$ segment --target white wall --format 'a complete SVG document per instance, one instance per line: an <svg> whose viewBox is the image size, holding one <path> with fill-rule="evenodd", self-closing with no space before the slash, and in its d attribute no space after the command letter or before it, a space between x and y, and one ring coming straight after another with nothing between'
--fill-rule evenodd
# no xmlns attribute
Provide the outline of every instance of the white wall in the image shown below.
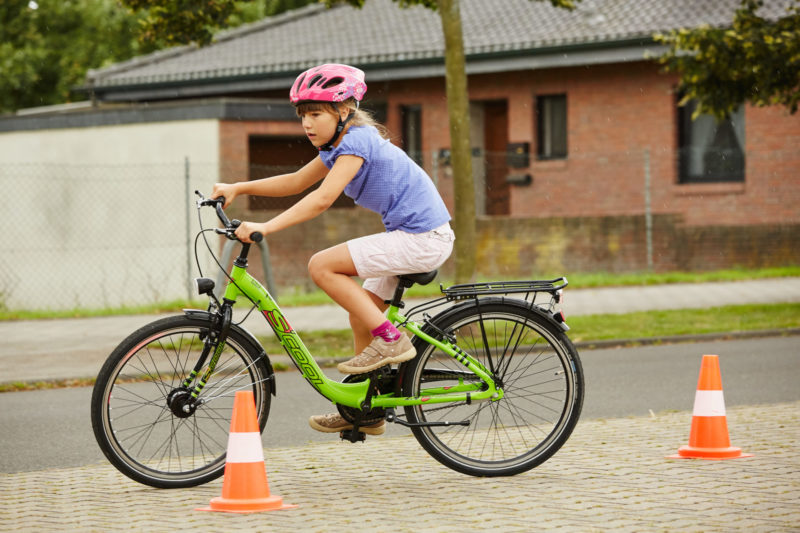
<svg viewBox="0 0 800 533"><path fill-rule="evenodd" d="M83 164L110 164L173 163L187 156L208 162L218 162L218 120L188 120L172 122L121 125L86 128L44 130L0 133L0 163L64 163L70 161Z"/></svg>
<svg viewBox="0 0 800 533"><path fill-rule="evenodd" d="M0 211L0 305L12 309L58 309L115 307L187 298L187 276L197 276L193 252L187 249L187 204L192 243L198 226L193 191L197 188L207 194L218 179L219 155L219 128L216 119L0 133L0 186L7 197ZM187 200L185 159L189 160L191 200ZM191 274L187 274L187 258L191 258ZM215 218L205 218L206 223L215 223Z"/></svg>

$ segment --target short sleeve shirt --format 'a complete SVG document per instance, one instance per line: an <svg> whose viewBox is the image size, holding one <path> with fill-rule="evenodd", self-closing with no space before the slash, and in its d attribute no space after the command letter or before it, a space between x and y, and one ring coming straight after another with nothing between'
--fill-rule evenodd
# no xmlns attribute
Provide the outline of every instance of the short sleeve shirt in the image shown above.
<svg viewBox="0 0 800 533"><path fill-rule="evenodd" d="M320 151L320 158L329 170L340 155L356 155L365 161L355 176L345 188L344 193L356 203L381 215L386 231L400 230L410 233L423 233L434 229L448 222L451 217L438 191L425 171L411 159L401 149L382 137L373 126L351 126L338 145L330 151Z"/></svg>

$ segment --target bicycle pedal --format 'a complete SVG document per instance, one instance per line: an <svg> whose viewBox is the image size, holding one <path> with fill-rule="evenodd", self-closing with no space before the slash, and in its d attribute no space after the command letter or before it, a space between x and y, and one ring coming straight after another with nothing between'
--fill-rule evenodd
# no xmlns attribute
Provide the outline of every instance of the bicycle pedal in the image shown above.
<svg viewBox="0 0 800 533"><path fill-rule="evenodd" d="M360 442L364 442L366 439L366 435L364 432L351 430L345 430L339 433L342 440L346 440L352 443Z"/></svg>
<svg viewBox="0 0 800 533"><path fill-rule="evenodd" d="M375 376L381 374L391 374L392 364L388 364L373 370L359 374L353 374L353 375L370 377Z"/></svg>

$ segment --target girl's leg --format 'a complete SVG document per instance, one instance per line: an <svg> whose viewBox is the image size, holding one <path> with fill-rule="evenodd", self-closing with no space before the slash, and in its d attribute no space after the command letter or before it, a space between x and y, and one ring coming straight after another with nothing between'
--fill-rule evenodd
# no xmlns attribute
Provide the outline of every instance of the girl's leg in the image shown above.
<svg viewBox="0 0 800 533"><path fill-rule="evenodd" d="M355 354L359 353L373 341L371 331L387 320L382 312L388 307L377 295L365 290L352 279L357 273L346 244L341 244L314 254L309 263L309 271L314 282L341 306L349 312L350 323L353 330ZM338 412L326 415L310 416L309 421L310 426L317 431L332 433L354 428L352 423L345 421ZM373 435L384 434L386 421L380 420L359 428L362 432Z"/></svg>
<svg viewBox="0 0 800 533"><path fill-rule="evenodd" d="M362 347L351 360L339 364L337 368L343 373L354 374L365 373L389 364L406 361L416 356L416 351L407 335L399 332L388 322L377 301L377 296L372 295L351 278L358 274L346 243L341 244L313 255L309 263L309 271L315 283L340 305L351 314L351 323L355 322L354 335L354 348ZM376 338L371 335L380 333Z"/></svg>
<svg viewBox="0 0 800 533"><path fill-rule="evenodd" d="M338 304L350 313L351 324L355 323L354 327L355 343L359 346L366 329L367 340L365 346L371 341L370 331L381 325L386 319L380 307L384 303L378 297L363 289L352 277L358 275L347 245L343 243L317 253L310 259L308 267L312 280Z"/></svg>
<svg viewBox="0 0 800 533"><path fill-rule="evenodd" d="M351 313L349 319L354 338L354 354L360 354L371 342L373 337L372 332L373 328L368 327L355 315ZM388 308L388 304L384 303L384 300L372 292L364 290L382 313Z"/></svg>

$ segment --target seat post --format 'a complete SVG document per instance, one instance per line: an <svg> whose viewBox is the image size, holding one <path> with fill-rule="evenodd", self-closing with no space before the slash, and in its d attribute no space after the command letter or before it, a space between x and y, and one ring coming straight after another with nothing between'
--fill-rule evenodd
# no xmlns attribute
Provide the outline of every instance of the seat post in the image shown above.
<svg viewBox="0 0 800 533"><path fill-rule="evenodd" d="M396 288L394 294L392 298L386 302L390 305L395 307L402 308L403 306L402 298L406 289L412 285L413 285L413 282L402 277L400 277Z"/></svg>
<svg viewBox="0 0 800 533"><path fill-rule="evenodd" d="M423 285L430 283L435 278L438 273L438 270L432 270L434 271L412 274L398 275L398 284L391 300L384 302L402 309L403 306L402 297L404 293L405 289L409 288L416 283Z"/></svg>

